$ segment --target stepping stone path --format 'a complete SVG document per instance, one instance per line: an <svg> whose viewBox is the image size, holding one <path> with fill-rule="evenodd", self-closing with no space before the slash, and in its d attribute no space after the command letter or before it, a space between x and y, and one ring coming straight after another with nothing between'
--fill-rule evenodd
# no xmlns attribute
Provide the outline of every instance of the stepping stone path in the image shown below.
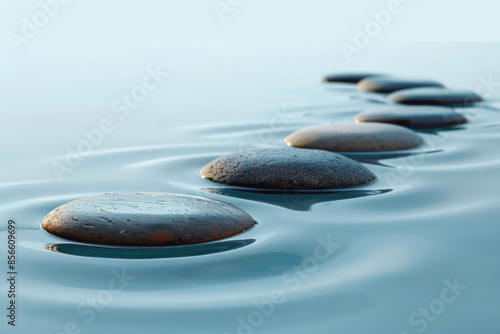
<svg viewBox="0 0 500 334"><path fill-rule="evenodd" d="M250 228L256 223L250 215L242 210L228 203L201 197L164 193L108 193L96 196L87 197L64 204L51 211L43 220L41 225L46 231L62 238L86 243L127 246L157 246L193 244L211 241L228 237L242 232Z"/></svg>
<svg viewBox="0 0 500 334"><path fill-rule="evenodd" d="M203 178L228 185L266 189L285 190L316 190L356 186L374 181L376 177L372 172L356 161L331 151L372 152L410 149L422 145L423 139L407 127L436 127L460 124L467 121L463 115L447 108L418 106L414 107L393 107L363 112L353 117L357 123L340 123L319 125L303 128L288 135L284 140L287 145L299 147L254 149L232 153L216 158L201 169L200 174ZM137 193L109 193L80 199L62 205L49 212L41 223L42 228L54 235L74 241L97 244L128 246L162 246L196 244L221 239L238 234L254 226L256 222L248 213L228 203L200 197L176 194L135 192ZM325 76L324 82L356 83L359 90L380 93L390 93L388 100L402 104L431 105L466 105L483 100L479 95L471 91L447 89L437 81L397 78L369 73L345 73Z"/></svg>
<svg viewBox="0 0 500 334"><path fill-rule="evenodd" d="M401 150L413 148L422 145L423 141L421 137L411 130L397 125L378 123L336 123L334 124L326 124L307 127L294 132L287 136L283 141L288 145L303 148L318 149L332 151L382 151Z"/></svg>
<svg viewBox="0 0 500 334"><path fill-rule="evenodd" d="M460 105L469 105L483 100L481 96L472 91L457 89L433 88L417 88L413 89L407 89L399 91L389 95L388 99L401 104L420 105L445 105L449 106Z"/></svg>
<svg viewBox="0 0 500 334"><path fill-rule="evenodd" d="M313 190L354 186L367 183L375 180L376 176L359 163L353 160L338 154L319 150L306 150L290 148L262 148L236 152L217 158L206 165L200 172L201 177L214 181L230 185L268 189L291 190Z"/></svg>
<svg viewBox="0 0 500 334"><path fill-rule="evenodd" d="M376 77L369 77L362 80L357 84L357 88L362 91L366 91L380 93L391 93L398 90L421 87L444 87L443 85L435 81L429 80L409 79L393 77L387 77L380 76Z"/></svg>
<svg viewBox="0 0 500 334"><path fill-rule="evenodd" d="M357 122L374 122L389 123L414 128L428 128L457 125L467 122L466 117L450 108L430 106L403 106L401 107L388 107L381 109L365 111L354 116L354 120Z"/></svg>

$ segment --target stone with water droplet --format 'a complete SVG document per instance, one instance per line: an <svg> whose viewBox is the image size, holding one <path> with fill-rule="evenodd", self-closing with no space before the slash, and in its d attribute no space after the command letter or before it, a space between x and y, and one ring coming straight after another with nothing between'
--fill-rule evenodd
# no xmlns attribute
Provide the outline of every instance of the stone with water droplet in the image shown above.
<svg viewBox="0 0 500 334"><path fill-rule="evenodd" d="M316 149L332 151L385 151L409 149L419 146L423 143L423 139L413 131L404 127L390 124L378 123L336 123L334 124L326 124L307 127L296 131L287 136L283 141L288 145L303 148Z"/></svg>
<svg viewBox="0 0 500 334"><path fill-rule="evenodd" d="M354 116L354 120L357 122L374 122L389 123L414 128L427 128L456 125L465 123L467 120L464 115L446 107L426 106L399 106L397 107L387 107L379 109L365 111Z"/></svg>
<svg viewBox="0 0 500 334"><path fill-rule="evenodd" d="M388 97L388 99L401 104L418 105L443 105L450 106L469 105L484 100L481 96L472 91L461 89L430 88L416 88L414 89L407 89L392 93Z"/></svg>
<svg viewBox="0 0 500 334"><path fill-rule="evenodd" d="M404 89L422 87L444 87L443 85L433 80L415 79L392 77L376 76L378 77L369 77L362 80L356 85L359 90L380 93L391 93L395 91Z"/></svg>
<svg viewBox="0 0 500 334"><path fill-rule="evenodd" d="M51 233L62 238L82 242L98 244L130 246L160 246L193 244L211 241L228 237L242 232L252 227L256 223L249 214L238 208L228 203L201 197L177 194L140 192L142 193L109 193L84 198L64 204L56 208L46 215L41 224L42 228Z"/></svg>
<svg viewBox="0 0 500 334"><path fill-rule="evenodd" d="M312 190L355 186L375 180L375 175L358 162L338 154L319 150L307 150L292 148L265 148L247 150L228 154L209 162L200 172L201 176L216 182L237 186L271 189L290 190Z"/></svg>
<svg viewBox="0 0 500 334"><path fill-rule="evenodd" d="M349 83L357 83L362 80L368 77L378 76L382 76L384 75L373 73L336 73L338 74L333 74L327 75L323 78L323 82Z"/></svg>

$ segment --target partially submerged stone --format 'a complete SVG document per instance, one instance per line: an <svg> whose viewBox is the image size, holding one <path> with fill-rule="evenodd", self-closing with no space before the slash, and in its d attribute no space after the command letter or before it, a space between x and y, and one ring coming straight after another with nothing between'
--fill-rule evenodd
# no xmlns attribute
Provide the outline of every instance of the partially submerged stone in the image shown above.
<svg viewBox="0 0 500 334"><path fill-rule="evenodd" d="M345 83L357 83L363 79L370 77L377 76L381 76L380 74L372 73L338 73L334 74L327 75L323 78L323 82Z"/></svg>
<svg viewBox="0 0 500 334"><path fill-rule="evenodd" d="M296 131L287 136L283 141L288 145L303 148L316 149L332 151L384 151L410 149L421 145L424 141L416 133L409 129L397 125L378 123L337 123L333 124L326 124L307 127Z"/></svg>
<svg viewBox="0 0 500 334"><path fill-rule="evenodd" d="M413 88L424 87L445 87L438 82L432 80L414 79L391 77L378 76L376 77L369 77L362 80L357 84L357 88L362 91L366 91L380 93L391 93L398 90Z"/></svg>
<svg viewBox="0 0 500 334"><path fill-rule="evenodd" d="M398 106L396 107L388 107L374 110L364 111L354 116L354 120L357 122L372 122L389 123L414 128L428 128L457 125L467 122L466 117L450 108L445 107L427 106Z"/></svg>
<svg viewBox="0 0 500 334"><path fill-rule="evenodd" d="M43 220L40 226L48 232L65 239L89 243L100 244L130 246L160 246L193 244L211 241L228 237L242 232L252 227L256 223L249 214L231 204L206 198L186 195L163 193L149 193L109 193L84 198L64 204L54 209Z"/></svg>
<svg viewBox="0 0 500 334"><path fill-rule="evenodd" d="M269 189L292 190L313 190L354 186L370 182L376 179L375 175L359 163L353 160L338 154L319 150L306 150L290 148L265 148L261 149L254 149L231 153L215 159L207 164L200 172L201 177L221 183L239 186Z"/></svg>
<svg viewBox="0 0 500 334"><path fill-rule="evenodd" d="M432 88L417 88L413 89L407 89L399 91L389 95L388 99L401 104L418 105L441 105L452 106L467 105L482 101L484 99L479 95L472 91L460 89Z"/></svg>

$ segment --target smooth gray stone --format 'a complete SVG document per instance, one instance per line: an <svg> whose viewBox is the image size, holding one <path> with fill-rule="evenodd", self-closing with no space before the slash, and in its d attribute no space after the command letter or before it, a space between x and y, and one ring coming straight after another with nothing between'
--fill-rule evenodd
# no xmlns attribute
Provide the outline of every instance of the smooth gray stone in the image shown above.
<svg viewBox="0 0 500 334"><path fill-rule="evenodd" d="M433 88L417 88L413 89L407 89L399 91L389 95L388 99L402 104L419 105L445 105L449 106L460 105L468 105L473 103L482 101L483 99L481 96L472 91L457 89Z"/></svg>
<svg viewBox="0 0 500 334"><path fill-rule="evenodd" d="M374 174L357 162L338 154L319 150L306 150L291 148L266 148L247 150L233 153L217 158L206 165L200 172L201 177L221 183L232 185L268 189L291 190L313 190L354 186L370 182L376 179Z"/></svg>
<svg viewBox="0 0 500 334"><path fill-rule="evenodd" d="M113 245L134 246L160 246L193 244L211 241L228 237L242 232L252 227L255 223L254 219L244 211L228 203L201 197L164 193L107 193L100 195L83 198L62 205L54 209L43 219L41 226L48 232L65 239L89 243Z"/></svg>
<svg viewBox="0 0 500 334"><path fill-rule="evenodd" d="M416 133L409 129L396 125L380 123L337 123L333 124L326 124L307 127L294 132L287 136L284 141L287 145L296 147L334 151L379 151L402 150L416 147L421 145L424 141Z"/></svg>
<svg viewBox="0 0 500 334"><path fill-rule="evenodd" d="M349 83L357 83L363 79L367 78L368 77L379 76L383 76L384 75L373 73L336 73L338 74L333 74L327 75L323 78L323 82Z"/></svg>
<svg viewBox="0 0 500 334"><path fill-rule="evenodd" d="M414 128L431 128L436 127L457 125L467 122L466 117L450 108L430 106L405 106L403 107L388 107L381 109L365 111L354 116L354 120L357 122L374 122L389 123Z"/></svg>
<svg viewBox="0 0 500 334"><path fill-rule="evenodd" d="M386 77L381 76L377 77L369 77L362 80L357 84L357 88L362 91L367 91L379 93L391 93L398 90L421 87L444 87L443 85L435 81L430 80L414 79L391 77Z"/></svg>

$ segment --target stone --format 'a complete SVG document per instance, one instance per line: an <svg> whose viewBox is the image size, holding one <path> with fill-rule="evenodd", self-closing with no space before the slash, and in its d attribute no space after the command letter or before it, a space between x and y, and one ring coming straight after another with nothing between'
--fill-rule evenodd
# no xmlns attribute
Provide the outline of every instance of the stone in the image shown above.
<svg viewBox="0 0 500 334"><path fill-rule="evenodd" d="M457 125L467 122L465 116L460 113L454 111L453 109L445 107L425 106L406 106L404 107L388 107L381 109L365 111L354 116L354 120L357 122L372 122L389 123L414 128L428 128Z"/></svg>
<svg viewBox="0 0 500 334"><path fill-rule="evenodd" d="M441 105L452 106L467 105L484 100L481 96L472 91L457 89L433 88L416 88L414 89L407 89L399 91L389 95L388 99L401 104L420 105Z"/></svg>
<svg viewBox="0 0 500 334"><path fill-rule="evenodd" d="M313 190L357 186L370 182L376 179L374 174L358 162L338 154L319 150L307 150L292 148L263 148L261 149L253 149L231 153L215 159L207 164L200 172L201 177L220 183L238 186L266 189L293 190Z"/></svg>
<svg viewBox="0 0 500 334"><path fill-rule="evenodd" d="M410 129L396 125L380 123L336 123L334 124L326 124L307 127L296 131L287 136L283 141L288 145L303 148L316 149L332 151L381 151L402 150L416 147L423 144L423 139Z"/></svg>
<svg viewBox="0 0 500 334"><path fill-rule="evenodd" d="M95 196L87 197L64 204L56 208L46 215L41 224L42 228L48 232L62 238L86 243L129 246L161 246L195 244L225 238L242 232L252 227L255 223L254 219L246 212L228 203L201 197L176 194L144 192L140 193L108 193Z"/></svg>
<svg viewBox="0 0 500 334"><path fill-rule="evenodd" d="M362 80L357 84L357 88L362 91L366 91L380 93L391 93L398 90L421 87L444 87L443 85L435 81L429 80L416 79L412 79L392 77L386 77L380 76L378 77L369 77Z"/></svg>
<svg viewBox="0 0 500 334"><path fill-rule="evenodd" d="M357 83L363 79L374 76L381 76L383 75L372 73L338 73L336 74L327 75L323 78L323 82L347 83Z"/></svg>

